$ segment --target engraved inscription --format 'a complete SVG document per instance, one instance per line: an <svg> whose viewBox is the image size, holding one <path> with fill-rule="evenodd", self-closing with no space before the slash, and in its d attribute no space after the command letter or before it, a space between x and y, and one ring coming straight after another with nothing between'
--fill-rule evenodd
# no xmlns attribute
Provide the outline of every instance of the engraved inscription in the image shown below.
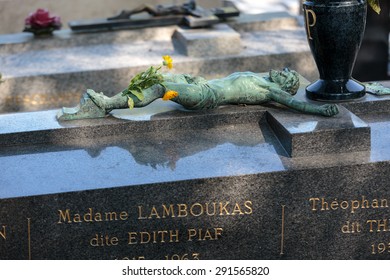
<svg viewBox="0 0 390 280"><path fill-rule="evenodd" d="M129 214L125 211L119 212L102 212L96 211L92 208L88 208L88 210L84 213L73 213L70 209L62 210L58 210L58 216L59 218L57 224L68 223L76 223L87 222L91 223L96 222L120 221L125 221L129 218Z"/></svg>
<svg viewBox="0 0 390 280"><path fill-rule="evenodd" d="M389 230L389 228L388 219L385 219L381 220L367 220L367 224L369 224L369 231L372 232L388 232Z"/></svg>
<svg viewBox="0 0 390 280"><path fill-rule="evenodd" d="M138 220L151 219L180 218L188 217L211 216L245 215L249 215L253 213L252 205L252 201L245 201L244 203L218 202L200 204L202 203L195 203L190 205L186 204L174 204L155 206L149 207L142 205L138 206Z"/></svg>
<svg viewBox="0 0 390 280"><path fill-rule="evenodd" d="M223 230L223 228L214 228L212 229L189 229L188 232L188 241L198 240L199 241L213 240L217 240L221 237Z"/></svg>
<svg viewBox="0 0 390 280"><path fill-rule="evenodd" d="M56 216L56 224L59 226L69 226L82 223L86 225L97 223L109 223L113 222L124 223L131 225L135 222L142 223L143 230L131 230L131 226L127 231L117 233L103 232L94 232L87 238L88 246L95 248L113 248L119 246L127 246L127 247L169 243L173 244L181 242L215 242L221 239L224 233L224 229L217 224L209 227L199 228L201 227L176 228L148 229L145 224L154 220L167 219L176 220L181 218L186 219L187 223L192 218L229 216L229 217L249 215L253 215L253 204L251 200L238 201L201 202L169 204L140 204L124 210L116 211L102 211L93 207L86 208L86 211L75 211L71 209L58 209ZM195 260L200 258L200 253L196 252L172 252L164 257L166 259L190 259ZM144 259L148 256L119 256L115 259Z"/></svg>
<svg viewBox="0 0 390 280"><path fill-rule="evenodd" d="M376 210L376 212L389 210L389 200L385 198L369 198L363 195L354 199L330 199L323 197L312 197L308 199L312 213L321 212L330 212L341 211L349 213L353 218L343 222L340 228L342 234L351 235L369 234L370 235L375 234L375 237L380 237L376 234L385 234L390 231L390 219L382 216L378 217L370 217L370 219L364 220L358 218L358 215L362 213L368 211ZM390 244L385 242L379 242L371 245L370 251L372 255L379 254L390 253Z"/></svg>
<svg viewBox="0 0 390 280"><path fill-rule="evenodd" d="M348 200L339 200L337 199L329 200L325 198L310 198L309 201L311 206L311 210L314 211L346 210L351 213L355 213L358 209L368 209L389 208L388 199L368 199L362 195L360 199Z"/></svg>
<svg viewBox="0 0 390 280"><path fill-rule="evenodd" d="M167 255L165 256L165 260L200 260L200 254L198 253L186 254L186 253L184 254L179 254Z"/></svg>
<svg viewBox="0 0 390 280"><path fill-rule="evenodd" d="M105 246L114 246L118 245L119 240L118 237L111 237L107 234L104 235L100 234L95 234L95 236L90 240L90 244L92 247Z"/></svg>
<svg viewBox="0 0 390 280"><path fill-rule="evenodd" d="M160 230L158 231L153 231L149 232L145 231L139 232L128 232L128 244L131 245L139 244L158 243L170 243L179 242L179 230Z"/></svg>
<svg viewBox="0 0 390 280"><path fill-rule="evenodd" d="M372 244L371 247L372 251L371 252L372 255L380 254L384 254L386 253L390 254L390 242L385 243L383 242L376 244Z"/></svg>

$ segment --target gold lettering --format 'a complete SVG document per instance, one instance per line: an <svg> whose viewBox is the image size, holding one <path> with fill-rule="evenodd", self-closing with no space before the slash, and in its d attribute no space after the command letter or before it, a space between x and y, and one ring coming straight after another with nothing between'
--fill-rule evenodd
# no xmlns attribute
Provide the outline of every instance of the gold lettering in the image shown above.
<svg viewBox="0 0 390 280"><path fill-rule="evenodd" d="M250 215L253 213L252 202L253 201L245 201L244 205L247 210L243 212L245 212L245 214Z"/></svg>
<svg viewBox="0 0 390 280"><path fill-rule="evenodd" d="M126 211L122 211L120 214L120 220L124 221L127 220L129 215L128 214Z"/></svg>
<svg viewBox="0 0 390 280"><path fill-rule="evenodd" d="M174 205L172 204L170 204L168 209L165 204L164 206L163 204L163 212L162 217L164 218L169 217L169 216L173 218L175 217L174 210Z"/></svg>
<svg viewBox="0 0 390 280"><path fill-rule="evenodd" d="M239 204L237 203L236 203L232 212L232 215L237 215L235 214L244 215L244 212L242 212Z"/></svg>
<svg viewBox="0 0 390 280"><path fill-rule="evenodd" d="M184 217L188 216L187 205L185 204L178 204L178 217Z"/></svg>
<svg viewBox="0 0 390 280"><path fill-rule="evenodd" d="M226 215L230 215L230 214L226 208L230 202L226 202L223 206L223 204L221 201L219 204L220 208L220 212L219 215L224 215L223 211L224 212L226 213Z"/></svg>
<svg viewBox="0 0 390 280"><path fill-rule="evenodd" d="M213 238L209 230L210 229L207 229L204 235L203 239L201 239L201 231L199 235L199 240L205 240L210 239L208 240L213 240Z"/></svg>
<svg viewBox="0 0 390 280"><path fill-rule="evenodd" d="M95 235L90 241L90 245L93 247L113 246L114 246L118 245L119 239L116 237L111 237L107 234L103 235L104 234L95 234Z"/></svg>
<svg viewBox="0 0 390 280"><path fill-rule="evenodd" d="M331 209L333 210L337 210L339 206L338 202L336 201L338 200L335 200L331 202Z"/></svg>
<svg viewBox="0 0 390 280"><path fill-rule="evenodd" d="M145 244L150 242L151 238L151 237L150 233L146 232L140 232L140 244ZM145 238L146 236L146 240Z"/></svg>
<svg viewBox="0 0 390 280"><path fill-rule="evenodd" d="M0 237L5 240L6 240L6 225L3 225L0 232Z"/></svg>
<svg viewBox="0 0 390 280"><path fill-rule="evenodd" d="M186 230L188 231L188 241L192 241L193 239L197 234L197 230L195 229L190 229Z"/></svg>
<svg viewBox="0 0 390 280"><path fill-rule="evenodd" d="M58 210L59 212L59 219L58 224L61 224L63 222L72 223L71 219L70 218L70 209L66 209L65 212L65 214L62 210Z"/></svg>
<svg viewBox="0 0 390 280"><path fill-rule="evenodd" d="M351 233L360 233L361 231L361 226L359 222L353 222L347 221L342 227L342 233L346 233L344 234Z"/></svg>
<svg viewBox="0 0 390 280"><path fill-rule="evenodd" d="M73 221L73 222L77 223L81 223L82 222L81 219L81 215L79 214L74 214Z"/></svg>
<svg viewBox="0 0 390 280"><path fill-rule="evenodd" d="M324 198L322 198L322 204L321 211L328 210L329 210L329 207L327 201L326 203Z"/></svg>
<svg viewBox="0 0 390 280"><path fill-rule="evenodd" d="M312 211L317 211L317 207L316 203L321 199L318 198L310 198L309 201L312 202Z"/></svg>
<svg viewBox="0 0 390 280"><path fill-rule="evenodd" d="M160 241L161 243L165 243L165 234L166 234L169 232L165 230L163 231L158 231L159 234L161 234L161 238ZM157 242L155 239L153 243L157 243Z"/></svg>
<svg viewBox="0 0 390 280"><path fill-rule="evenodd" d="M362 209L368 208L366 209L370 208L369 205L369 201L364 197L366 196L362 196Z"/></svg>
<svg viewBox="0 0 390 280"><path fill-rule="evenodd" d="M130 245L137 244L136 237L137 239L137 233L135 232L128 232L128 244Z"/></svg>
<svg viewBox="0 0 390 280"><path fill-rule="evenodd" d="M118 220L117 217L117 213L115 212L106 212L105 215L105 219L111 221L116 220L114 221Z"/></svg>
<svg viewBox="0 0 390 280"><path fill-rule="evenodd" d="M161 230L157 231L153 231L149 232L145 231L139 232L128 232L128 245L154 243L152 244L159 243L164 243L168 242L171 243L175 243L179 242L179 230Z"/></svg>
<svg viewBox="0 0 390 280"><path fill-rule="evenodd" d="M369 222L370 226L370 232L373 232L373 222L377 223L376 222L376 220L367 220L366 224L367 223L368 224Z"/></svg>
<svg viewBox="0 0 390 280"><path fill-rule="evenodd" d="M103 215L99 212L97 212L94 217L95 221L98 222L102 222L103 221L102 216Z"/></svg>
<svg viewBox="0 0 390 280"><path fill-rule="evenodd" d="M215 228L211 229L189 229L187 230L188 234L188 241L192 241L196 239L199 241L216 240L217 240L222 236L223 228Z"/></svg>
<svg viewBox="0 0 390 280"><path fill-rule="evenodd" d="M174 230L176 231L170 230L170 238L169 242L171 243L173 242L177 242L175 243L179 242L179 230Z"/></svg>
<svg viewBox="0 0 390 280"><path fill-rule="evenodd" d="M388 219L385 219L381 220L367 220L367 222L366 223L370 225L370 232L374 232L374 231L376 228L376 232L385 232L389 231L388 223ZM374 225L376 226L374 229Z"/></svg>
<svg viewBox="0 0 390 280"><path fill-rule="evenodd" d="M308 37L310 40L314 40L313 39L311 35L311 27L314 27L316 25L316 21L317 21L316 15L314 11L310 9L307 9L305 10L306 14L306 26ZM309 14L310 14L312 18L312 23L310 20Z"/></svg>
<svg viewBox="0 0 390 280"><path fill-rule="evenodd" d="M223 228L214 228L215 232L215 239L218 240L221 235L222 237Z"/></svg>
<svg viewBox="0 0 390 280"><path fill-rule="evenodd" d="M346 210L349 206L349 205L348 201L342 201L340 204L341 209Z"/></svg>
<svg viewBox="0 0 390 280"><path fill-rule="evenodd" d="M203 207L200 203L196 203L192 205L190 209L190 212L192 216L197 217L203 215L204 211ZM195 214L194 209L197 205L198 208L199 206L198 213L196 213Z"/></svg>
<svg viewBox="0 0 390 280"><path fill-rule="evenodd" d="M138 218L139 220L146 219L148 218L146 216L142 216L143 208L142 206L138 206Z"/></svg>
<svg viewBox="0 0 390 280"><path fill-rule="evenodd" d="M65 211L61 210L58 210L59 217L58 224L67 223L73 223L90 222L88 223L97 222L101 222L105 221L107 222L112 221L116 221L118 220L118 216L119 214L119 219L123 221L128 219L128 213L125 211L119 212L121 213L115 212L94 212L94 208L88 208L88 210L84 213L77 213L71 214L71 213L70 209L66 209Z"/></svg>
<svg viewBox="0 0 390 280"><path fill-rule="evenodd" d="M388 230L388 222L387 224L388 220L386 219L384 220L378 220L378 230L376 231L381 232L379 231L387 232Z"/></svg>
<svg viewBox="0 0 390 280"><path fill-rule="evenodd" d="M154 207L156 206L153 206L150 214L148 218L151 219L154 217L158 219L160 219L160 217L158 213L156 208Z"/></svg>
<svg viewBox="0 0 390 280"><path fill-rule="evenodd" d="M356 210L360 208L360 202L357 200L352 200L351 203L351 213L355 213L355 209Z"/></svg>
<svg viewBox="0 0 390 280"><path fill-rule="evenodd" d="M92 222L93 221L92 218L92 208L88 208L89 210L90 211L85 214L84 215L84 221L88 222Z"/></svg>
<svg viewBox="0 0 390 280"><path fill-rule="evenodd" d="M331 202L324 198L310 198L309 200L311 207L311 211L316 211L320 209L321 211L336 210L348 210L352 214L356 213L360 209L368 209L372 208L374 209L385 208L389 208L388 199L380 199L376 198L370 200L365 197L367 196L361 196L361 198L355 199L338 201L337 198Z"/></svg>
<svg viewBox="0 0 390 280"><path fill-rule="evenodd" d="M111 240L111 244L114 246L118 245L119 239L116 237L112 237Z"/></svg>
<svg viewBox="0 0 390 280"><path fill-rule="evenodd" d="M211 204L213 204L213 213L210 213L209 210L209 203L204 204L206 205L206 212L208 216L212 216L216 215L216 204L215 202Z"/></svg>

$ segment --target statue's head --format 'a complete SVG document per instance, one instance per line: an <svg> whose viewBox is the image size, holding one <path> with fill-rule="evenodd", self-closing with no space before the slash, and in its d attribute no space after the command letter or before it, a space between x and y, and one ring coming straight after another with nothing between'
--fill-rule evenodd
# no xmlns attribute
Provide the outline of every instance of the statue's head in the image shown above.
<svg viewBox="0 0 390 280"><path fill-rule="evenodd" d="M274 70L270 70L269 75L269 77L270 81L275 83L279 85L282 90L294 95L296 94L299 88L300 83L298 74L296 71L286 68L281 71Z"/></svg>

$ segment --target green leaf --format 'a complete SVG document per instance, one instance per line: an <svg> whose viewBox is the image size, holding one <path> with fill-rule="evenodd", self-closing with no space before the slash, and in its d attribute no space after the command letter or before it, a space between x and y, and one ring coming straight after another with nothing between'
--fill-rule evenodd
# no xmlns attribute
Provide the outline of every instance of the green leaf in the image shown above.
<svg viewBox="0 0 390 280"><path fill-rule="evenodd" d="M378 14L380 14L381 9L380 7L379 0L368 0L368 3L374 11Z"/></svg>
<svg viewBox="0 0 390 280"><path fill-rule="evenodd" d="M130 97L128 97L128 106L131 111L133 109L135 104L132 98Z"/></svg>
<svg viewBox="0 0 390 280"><path fill-rule="evenodd" d="M141 101L144 99L144 95L143 95L142 91L133 90L129 91L134 95Z"/></svg>

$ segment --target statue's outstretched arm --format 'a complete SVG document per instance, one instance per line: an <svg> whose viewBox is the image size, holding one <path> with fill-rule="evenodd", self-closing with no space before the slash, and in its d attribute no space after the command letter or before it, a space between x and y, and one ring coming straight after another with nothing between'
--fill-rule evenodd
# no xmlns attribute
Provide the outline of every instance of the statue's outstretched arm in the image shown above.
<svg viewBox="0 0 390 280"><path fill-rule="evenodd" d="M271 100L301 112L320 115L329 117L338 114L339 111L337 105L331 104L317 105L302 101L296 99L291 95L279 89L275 88L270 88L270 92L269 92Z"/></svg>

